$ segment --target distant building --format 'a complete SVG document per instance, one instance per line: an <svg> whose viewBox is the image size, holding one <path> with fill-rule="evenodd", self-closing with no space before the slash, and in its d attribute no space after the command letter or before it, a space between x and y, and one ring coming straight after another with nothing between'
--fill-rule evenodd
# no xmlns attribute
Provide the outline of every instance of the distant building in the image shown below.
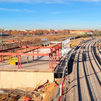
<svg viewBox="0 0 101 101"><path fill-rule="evenodd" d="M50 40L49 42L47 38L43 38L42 40L41 38L41 42L42 46L49 46L50 42Z"/></svg>
<svg viewBox="0 0 101 101"><path fill-rule="evenodd" d="M93 32L89 32L86 34L93 34Z"/></svg>
<svg viewBox="0 0 101 101"><path fill-rule="evenodd" d="M62 42L62 56L63 56L69 52L70 48L70 39L70 38L63 41Z"/></svg>
<svg viewBox="0 0 101 101"><path fill-rule="evenodd" d="M4 33L0 33L0 36L9 36L9 35Z"/></svg>
<svg viewBox="0 0 101 101"><path fill-rule="evenodd" d="M70 39L70 38L63 41L51 41L51 43L58 44L58 43L62 43L62 56L63 56L69 52L70 50Z"/></svg>
<svg viewBox="0 0 101 101"><path fill-rule="evenodd" d="M70 33L73 34L92 34L94 32L91 30L71 30Z"/></svg>
<svg viewBox="0 0 101 101"><path fill-rule="evenodd" d="M45 42L49 40L46 38L42 38L41 41L44 42L45 40Z"/></svg>

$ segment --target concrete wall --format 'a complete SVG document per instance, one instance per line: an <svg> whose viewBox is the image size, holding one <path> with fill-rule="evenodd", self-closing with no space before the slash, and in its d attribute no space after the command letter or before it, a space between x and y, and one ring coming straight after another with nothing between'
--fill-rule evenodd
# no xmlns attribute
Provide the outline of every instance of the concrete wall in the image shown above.
<svg viewBox="0 0 101 101"><path fill-rule="evenodd" d="M70 50L70 38L67 39L63 41L62 42L62 56L63 56L69 52ZM55 43L56 44L61 43L61 41L51 41L51 43Z"/></svg>
<svg viewBox="0 0 101 101"><path fill-rule="evenodd" d="M70 52L70 39L65 39L67 40L62 41L62 56L63 56L68 53L69 50Z"/></svg>
<svg viewBox="0 0 101 101"><path fill-rule="evenodd" d="M9 71L11 72L5 71L0 71L0 88L21 88L32 87L36 87L36 85L40 84L40 85L44 83L48 80L51 82L55 81L54 80L54 73L52 72L21 72Z"/></svg>

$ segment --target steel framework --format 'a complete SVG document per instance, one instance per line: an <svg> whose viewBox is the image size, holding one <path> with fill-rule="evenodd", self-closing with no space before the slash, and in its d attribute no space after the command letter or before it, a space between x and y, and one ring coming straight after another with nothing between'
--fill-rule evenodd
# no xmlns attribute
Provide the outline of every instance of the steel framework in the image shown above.
<svg viewBox="0 0 101 101"><path fill-rule="evenodd" d="M4 63L2 62L6 61L4 59L5 56L8 56L10 60L11 56L14 56L18 57L18 68L21 68L21 57L23 56L27 56L27 64L29 60L28 59L29 56L33 56L33 62L34 60L34 56L38 56L36 57L43 56L49 56L49 69L50 67L53 71L60 62L60 59L62 55L61 51L62 49L62 43L60 43L50 46L44 47L38 46L32 41L19 41L21 42L17 42L5 44L0 45L0 62ZM48 53L39 53L39 49L48 49L51 51ZM36 54L35 52L36 50Z"/></svg>

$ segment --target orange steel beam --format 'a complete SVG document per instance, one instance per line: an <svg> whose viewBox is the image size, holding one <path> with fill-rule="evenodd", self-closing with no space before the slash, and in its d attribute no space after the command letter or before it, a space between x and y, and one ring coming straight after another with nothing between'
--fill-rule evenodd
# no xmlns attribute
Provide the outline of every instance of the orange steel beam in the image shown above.
<svg viewBox="0 0 101 101"><path fill-rule="evenodd" d="M46 47L42 47L38 46L38 48L37 46L33 46L29 47L30 46L25 47L27 46L22 46L22 48L36 48L44 49L51 48L51 46Z"/></svg>
<svg viewBox="0 0 101 101"><path fill-rule="evenodd" d="M29 46L26 41L24 46L23 47L22 43L18 43L18 45L21 50L22 51L22 49L26 49L26 52L22 52L21 53L18 52L18 48L15 50L17 50L17 54L16 52L14 53L13 54L10 50L11 47L8 47L8 51L10 52L0 52L1 60L2 62L3 60L3 56L7 56L11 57L12 56L17 56L18 58L18 68L21 68L21 56L27 56L27 64L28 62L28 56L33 56L33 60L34 60L34 56L49 56L49 66L51 69L55 69L57 67L54 67L54 64L56 64L56 60L60 60L59 59L61 56L62 43L57 44L52 46L43 47L39 46L34 46L34 43L32 47L30 42ZM38 49L46 49L49 48L50 49L50 53L44 54L46 53L42 54L44 53L38 53ZM37 53L34 53L34 50L37 50ZM33 53L28 53L28 52L32 52ZM30 49L32 50L27 50ZM3 50L3 47L2 48Z"/></svg>
<svg viewBox="0 0 101 101"><path fill-rule="evenodd" d="M36 47L38 46L23 46L21 47L25 49L26 48L40 48L40 46Z"/></svg>
<svg viewBox="0 0 101 101"><path fill-rule="evenodd" d="M14 47L12 48L11 48L0 50L0 52L5 51L3 52L11 50L18 48L21 48L19 47Z"/></svg>
<svg viewBox="0 0 101 101"><path fill-rule="evenodd" d="M49 56L49 52L48 54L36 53L13 53L7 52L5 53L0 53L1 56L14 56L18 55L21 56L19 55L24 56Z"/></svg>
<svg viewBox="0 0 101 101"><path fill-rule="evenodd" d="M27 50L24 52L22 53L27 53L32 51L35 50L39 49L39 47L35 48L31 48L32 49L30 50L27 51ZM29 48L27 48L27 49L31 49Z"/></svg>
<svg viewBox="0 0 101 101"><path fill-rule="evenodd" d="M37 46L27 46L27 42L26 41L24 47L21 42L19 43L18 41L18 43L16 41L15 46L17 44L17 45L21 45L13 48L6 49L6 50L10 50L15 48L18 47L20 48L20 47L21 46L22 49L23 48L38 48ZM42 48L40 49L45 48L54 48L59 49L55 47L59 46L60 48L59 44L60 45L62 44L60 43L57 44L52 46L43 47L39 46L39 48ZM8 45L12 45L10 44L5 44ZM2 46L3 46L3 45L2 44Z"/></svg>

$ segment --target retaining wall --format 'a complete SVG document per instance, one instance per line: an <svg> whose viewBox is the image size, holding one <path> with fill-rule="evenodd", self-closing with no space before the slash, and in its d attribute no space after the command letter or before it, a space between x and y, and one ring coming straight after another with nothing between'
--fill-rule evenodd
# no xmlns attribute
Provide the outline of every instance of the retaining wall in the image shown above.
<svg viewBox="0 0 101 101"><path fill-rule="evenodd" d="M33 87L37 87L35 86L40 85L44 83L48 80L50 81L48 82L53 82L54 80L54 73L52 72L20 72L16 71L18 72L14 71L0 71L0 88L20 88Z"/></svg>

